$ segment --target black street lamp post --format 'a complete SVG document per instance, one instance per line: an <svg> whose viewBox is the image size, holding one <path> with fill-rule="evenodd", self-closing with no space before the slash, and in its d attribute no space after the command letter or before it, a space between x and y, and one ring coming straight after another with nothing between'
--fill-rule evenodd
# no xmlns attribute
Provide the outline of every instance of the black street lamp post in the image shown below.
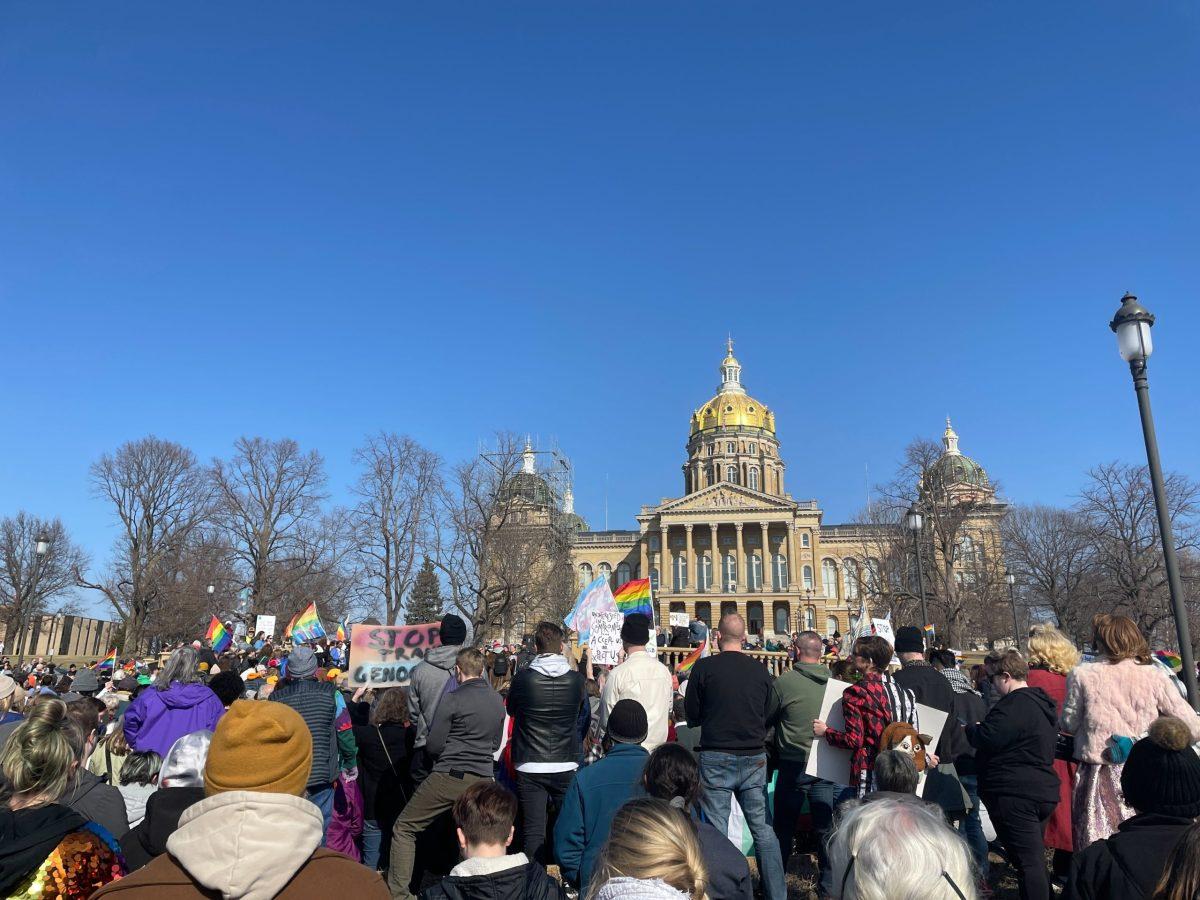
<svg viewBox="0 0 1200 900"><path fill-rule="evenodd" d="M43 561L50 549L50 537L43 532L39 532L35 539L34 555L32 573L26 593L24 604L20 617L18 637L18 669L22 666L32 640L32 625L29 607L35 597L42 570Z"/></svg>
<svg viewBox="0 0 1200 900"><path fill-rule="evenodd" d="M1020 631L1015 595L1016 576L1010 572L1005 575L1005 580L1007 584L1013 616L1014 632L1014 647L1019 650L1020 648Z"/></svg>
<svg viewBox="0 0 1200 900"><path fill-rule="evenodd" d="M1147 363L1152 351L1151 329L1155 320L1154 316L1138 303L1134 295L1126 293L1110 327L1117 335L1119 353L1129 364L1136 393L1158 521L1163 553L1182 664L1182 674L1189 700L1194 708L1200 708L1200 697L1197 692L1197 680L1183 590L1180 577L1149 395Z"/></svg>
<svg viewBox="0 0 1200 900"><path fill-rule="evenodd" d="M923 524L923 519L915 500L906 513L904 519L905 528L913 532L916 564L917 592L920 601L921 617L921 630L923 637L926 633L926 626L930 624L928 616L923 578L921 551L921 532Z"/></svg>

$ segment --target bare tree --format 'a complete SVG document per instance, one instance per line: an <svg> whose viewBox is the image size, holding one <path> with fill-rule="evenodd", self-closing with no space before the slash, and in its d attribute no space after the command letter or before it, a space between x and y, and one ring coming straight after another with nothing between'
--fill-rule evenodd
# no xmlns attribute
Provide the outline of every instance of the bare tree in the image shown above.
<svg viewBox="0 0 1200 900"><path fill-rule="evenodd" d="M852 521L857 526L864 559L859 562L860 589L872 616L889 617L895 626L919 623L919 600L915 574L914 543L911 533L902 527L903 515L908 507L885 499L871 504L858 513Z"/></svg>
<svg viewBox="0 0 1200 900"><path fill-rule="evenodd" d="M1132 617L1147 636L1170 644L1173 640L1169 628L1172 612L1153 495L1147 467L1115 462L1091 468L1077 508L1091 542L1100 578L1095 585L1100 606ZM1165 480L1168 509L1179 555L1193 556L1200 550L1200 485L1178 473L1167 473Z"/></svg>
<svg viewBox="0 0 1200 900"><path fill-rule="evenodd" d="M1009 570L1018 578L1026 605L1051 612L1060 627L1079 644L1088 639L1091 618L1095 610L1098 570L1093 531L1080 512L1041 505L1018 505L1010 508L1001 527Z"/></svg>
<svg viewBox="0 0 1200 900"><path fill-rule="evenodd" d="M84 551L72 542L60 520L47 520L19 511L16 515L0 519L0 608L8 650L23 658L29 638L26 632L30 623L50 611L52 601L65 595L76 586L76 571L89 563ZM43 539L46 543L44 555L38 556L37 545Z"/></svg>
<svg viewBox="0 0 1200 900"><path fill-rule="evenodd" d="M408 437L392 433L382 433L370 437L353 455L362 470L353 490L359 501L350 512L353 547L359 564L363 591L383 603L386 624L396 624L421 566L421 555L431 536L435 501L441 488L439 457Z"/></svg>
<svg viewBox="0 0 1200 900"><path fill-rule="evenodd" d="M213 487L206 470L198 464L193 452L177 443L151 436L122 444L114 454L105 454L90 468L94 492L112 502L121 531L115 542L112 562L101 580L89 581L78 571L79 584L103 593L124 625L123 652L134 652L143 646L147 621L172 596L169 588L175 557L197 528L207 520L212 510Z"/></svg>
<svg viewBox="0 0 1200 900"><path fill-rule="evenodd" d="M329 575L342 559L337 530L341 524L340 519L323 517L322 503L326 500L324 461L316 451L303 452L295 440L241 437L235 443L235 454L229 461L215 460L212 469L217 492L217 521L225 533L240 581L250 589L255 611L286 616L296 611L297 594L309 594L300 588L316 575Z"/></svg>

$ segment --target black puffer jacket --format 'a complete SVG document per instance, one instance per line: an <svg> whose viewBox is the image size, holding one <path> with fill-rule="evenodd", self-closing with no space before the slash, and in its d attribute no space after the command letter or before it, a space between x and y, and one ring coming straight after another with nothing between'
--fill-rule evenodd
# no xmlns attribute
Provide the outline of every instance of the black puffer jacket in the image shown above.
<svg viewBox="0 0 1200 900"><path fill-rule="evenodd" d="M1131 900L1151 897L1165 867L1168 855L1192 823L1190 819L1148 813L1136 815L1122 823L1115 834L1107 839L1097 841L1074 855L1069 878L1064 895L1065 900L1098 900L1102 898L1120 898Z"/></svg>
<svg viewBox="0 0 1200 900"><path fill-rule="evenodd" d="M585 679L579 672L570 670L564 656L545 654L535 658L529 667L521 670L514 676L507 698L507 712L513 718L512 747L512 763L517 767L528 762L573 763L580 760L582 737L590 720L590 707L586 694Z"/></svg>
<svg viewBox="0 0 1200 900"><path fill-rule="evenodd" d="M140 869L165 852L168 838L178 829L180 817L186 809L204 798L204 787L171 787L158 789L147 801L145 818L119 840L130 873Z"/></svg>
<svg viewBox="0 0 1200 900"><path fill-rule="evenodd" d="M495 873L469 876L447 876L438 884L423 891L419 900L566 900L566 891L539 865L533 862L507 869Z"/></svg>

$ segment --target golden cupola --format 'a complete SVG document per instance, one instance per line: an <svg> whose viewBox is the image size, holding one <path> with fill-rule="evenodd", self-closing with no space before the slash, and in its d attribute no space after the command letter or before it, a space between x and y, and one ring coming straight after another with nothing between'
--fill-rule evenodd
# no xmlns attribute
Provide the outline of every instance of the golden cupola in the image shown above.
<svg viewBox="0 0 1200 900"><path fill-rule="evenodd" d="M716 395L692 414L691 421L691 436L710 429L727 428L739 429L744 428L762 429L774 435L775 430L775 417L768 407L748 395L741 381L741 367L733 352L733 343L731 338L727 343L727 354L720 364L721 382Z"/></svg>

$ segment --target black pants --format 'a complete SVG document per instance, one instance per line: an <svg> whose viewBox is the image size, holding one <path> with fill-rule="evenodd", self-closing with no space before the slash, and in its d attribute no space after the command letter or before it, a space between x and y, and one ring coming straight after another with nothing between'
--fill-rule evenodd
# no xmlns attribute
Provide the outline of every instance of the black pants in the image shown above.
<svg viewBox="0 0 1200 900"><path fill-rule="evenodd" d="M990 795L982 797L998 836L1008 855L1010 863L1017 872L1020 900L1048 900L1050 893L1049 879L1045 856L1044 827L1058 802L1042 802L1002 795Z"/></svg>
<svg viewBox="0 0 1200 900"><path fill-rule="evenodd" d="M779 842L783 866L786 870L793 848L797 821L806 798L809 804L812 825L818 846L819 883L822 895L832 895L832 882L827 851L827 842L833 820L833 809L838 789L833 783L804 774L804 764L781 760L777 771L778 775L774 797L773 826Z"/></svg>
<svg viewBox="0 0 1200 900"><path fill-rule="evenodd" d="M529 859L546 865L547 861L544 850L550 806L559 807L575 773L571 771L548 773L530 773L517 771L516 775L518 796L523 823L524 852Z"/></svg>

